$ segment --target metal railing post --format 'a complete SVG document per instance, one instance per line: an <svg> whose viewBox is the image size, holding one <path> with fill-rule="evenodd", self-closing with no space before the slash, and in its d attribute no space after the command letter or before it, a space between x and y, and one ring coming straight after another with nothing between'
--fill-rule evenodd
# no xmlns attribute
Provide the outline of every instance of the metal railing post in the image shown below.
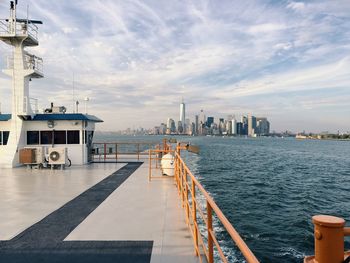
<svg viewBox="0 0 350 263"><path fill-rule="evenodd" d="M188 225L190 224L189 215L190 217L189 206L188 191L187 176L187 172L185 168L184 172L184 176L185 188L185 197L186 213L186 220Z"/></svg>
<svg viewBox="0 0 350 263"><path fill-rule="evenodd" d="M192 195L192 208L193 224L194 228L193 231L195 247L195 252L196 256L199 256L198 241L198 231L197 226L198 228L197 221L197 216L196 199L196 193L195 184L192 178L191 177Z"/></svg>
<svg viewBox="0 0 350 263"><path fill-rule="evenodd" d="M107 147L106 143L104 143L104 162L106 162L106 151Z"/></svg>
<svg viewBox="0 0 350 263"><path fill-rule="evenodd" d="M116 143L115 146L115 161L118 162L118 143Z"/></svg>
<svg viewBox="0 0 350 263"><path fill-rule="evenodd" d="M180 174L181 190L182 206L185 207L185 203L184 188L184 165L185 164L181 163L180 168Z"/></svg>
<svg viewBox="0 0 350 263"><path fill-rule="evenodd" d="M140 156L139 157L140 154L140 145L138 142L137 147L137 152L138 160L140 160L140 157L139 159Z"/></svg>
<svg viewBox="0 0 350 263"><path fill-rule="evenodd" d="M151 180L151 171L152 173L151 168L151 149L149 149L149 175L148 178L150 182Z"/></svg>
<svg viewBox="0 0 350 263"><path fill-rule="evenodd" d="M208 234L207 232L208 238L208 261L209 263L213 263L214 262L213 253L213 239L211 235L213 229L212 222L212 209L208 201L207 202L207 220Z"/></svg>
<svg viewBox="0 0 350 263"><path fill-rule="evenodd" d="M177 161L178 159L175 151L174 156L174 177L175 185L177 182Z"/></svg>

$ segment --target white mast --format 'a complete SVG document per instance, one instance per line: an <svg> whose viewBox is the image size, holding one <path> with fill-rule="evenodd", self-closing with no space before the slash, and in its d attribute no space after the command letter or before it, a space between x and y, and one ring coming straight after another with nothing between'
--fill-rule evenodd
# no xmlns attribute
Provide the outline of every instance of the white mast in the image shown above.
<svg viewBox="0 0 350 263"><path fill-rule="evenodd" d="M16 12L17 0L15 2L10 0L10 14L9 19L0 19L0 39L9 45L13 47L13 55L7 59L7 68L3 72L12 78L12 109L11 126L9 138L7 146L3 150L7 153L0 157L0 165L11 166L16 166L18 163L18 152L20 147L25 145L25 137L23 127L23 120L32 119L35 114L31 107L31 100L29 96L29 81L35 78L43 78L42 65L42 59L26 51L25 47L38 46L38 28L35 24L42 24L42 21L37 21L25 19L17 19Z"/></svg>

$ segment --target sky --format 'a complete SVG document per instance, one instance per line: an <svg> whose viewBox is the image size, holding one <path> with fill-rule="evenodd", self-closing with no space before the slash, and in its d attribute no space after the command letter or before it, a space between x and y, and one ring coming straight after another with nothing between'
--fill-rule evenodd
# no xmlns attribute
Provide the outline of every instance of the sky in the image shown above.
<svg viewBox="0 0 350 263"><path fill-rule="evenodd" d="M183 97L186 104L186 117L191 119L203 109L206 116L223 117L233 114L238 118L243 114L252 114L256 116L265 116L270 120L272 130L279 130L323 132L350 131L350 0L328 1L294 1L170 0L83 0L75 1L19 0L18 17L26 17L28 5L30 18L42 20L44 24L40 26L39 36L40 46L27 50L43 58L45 78L32 80L30 90L30 96L38 99L40 108L48 108L51 101L58 105L66 105L69 111L73 111L73 77L75 98L80 101L80 110L84 112L84 98L89 97L88 112L103 119L104 123L98 125L97 130L111 131L139 127L150 128L166 121L168 117L179 120L179 105ZM11 79L0 72L0 100L2 104L2 112L10 112ZM7 55L11 53L11 48L0 42L0 67L4 69ZM9 2L5 0L0 0L0 18L8 17Z"/></svg>

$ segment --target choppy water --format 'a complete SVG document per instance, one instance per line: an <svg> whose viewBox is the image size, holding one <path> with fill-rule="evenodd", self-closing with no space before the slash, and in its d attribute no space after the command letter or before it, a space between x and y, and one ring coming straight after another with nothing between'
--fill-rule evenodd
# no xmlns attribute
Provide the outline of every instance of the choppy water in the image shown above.
<svg viewBox="0 0 350 263"><path fill-rule="evenodd" d="M219 206L261 262L302 262L305 255L313 254L313 226L311 222L311 217L316 214L329 214L342 217L350 222L350 142L344 141L324 141L308 140L300 141L293 139L267 138L233 138L197 137L191 138L185 137L184 140L189 140L201 147L201 153L197 156L190 154L187 158L192 171L199 176L201 182L212 195ZM232 262L243 262L242 258L227 240L222 243ZM156 140L161 138L150 136L135 139L140 140ZM346 248L350 250L350 243L346 242ZM227 236L223 234L223 239L228 240ZM124 141L129 137L123 137Z"/></svg>

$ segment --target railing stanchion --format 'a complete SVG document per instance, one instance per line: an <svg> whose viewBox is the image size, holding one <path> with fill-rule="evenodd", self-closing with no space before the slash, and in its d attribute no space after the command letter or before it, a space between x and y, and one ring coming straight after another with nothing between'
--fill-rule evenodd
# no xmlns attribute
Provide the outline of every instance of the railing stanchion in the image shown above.
<svg viewBox="0 0 350 263"><path fill-rule="evenodd" d="M140 152L140 145L138 142L137 146L137 150L138 160L141 158L139 158Z"/></svg>
<svg viewBox="0 0 350 263"><path fill-rule="evenodd" d="M192 207L193 225L194 229L193 230L194 239L195 247L195 252L196 256L199 256L198 241L198 231L197 226L198 228L197 221L197 216L196 199L196 195L195 184L192 178L191 177L192 195Z"/></svg>
<svg viewBox="0 0 350 263"><path fill-rule="evenodd" d="M115 146L116 154L116 163L118 160L118 145L116 142Z"/></svg>
<svg viewBox="0 0 350 263"><path fill-rule="evenodd" d="M181 174L180 169L180 161L178 157L178 161L177 170L178 170L177 177L177 182L178 192L180 195L180 172Z"/></svg>
<svg viewBox="0 0 350 263"><path fill-rule="evenodd" d="M207 202L207 217L208 237L208 257L209 255L208 261L209 263L213 263L214 262L213 255L213 239L211 235L212 229L213 231L212 222L212 209L208 201Z"/></svg>
<svg viewBox="0 0 350 263"><path fill-rule="evenodd" d="M152 170L151 165L151 149L149 149L149 174L148 178L150 182L151 180L151 171L152 173L151 168Z"/></svg>
<svg viewBox="0 0 350 263"><path fill-rule="evenodd" d="M174 182L176 185L177 171L177 158L175 150L174 152Z"/></svg>
<svg viewBox="0 0 350 263"><path fill-rule="evenodd" d="M185 207L185 203L184 188L184 165L185 164L181 163L180 173L181 183L181 194L182 202L182 206Z"/></svg>
<svg viewBox="0 0 350 263"><path fill-rule="evenodd" d="M106 163L106 155L107 149L107 145L108 144L104 143L104 160Z"/></svg>
<svg viewBox="0 0 350 263"><path fill-rule="evenodd" d="M188 225L190 224L189 215L190 215L189 208L188 190L187 177L187 172L188 171L184 170L184 174L185 190L185 198L186 214L186 220Z"/></svg>
<svg viewBox="0 0 350 263"><path fill-rule="evenodd" d="M158 151L156 151L156 155L155 164L157 170L158 168L158 161L160 160L158 160L160 157L160 152ZM161 150L157 148L156 148L156 150Z"/></svg>

